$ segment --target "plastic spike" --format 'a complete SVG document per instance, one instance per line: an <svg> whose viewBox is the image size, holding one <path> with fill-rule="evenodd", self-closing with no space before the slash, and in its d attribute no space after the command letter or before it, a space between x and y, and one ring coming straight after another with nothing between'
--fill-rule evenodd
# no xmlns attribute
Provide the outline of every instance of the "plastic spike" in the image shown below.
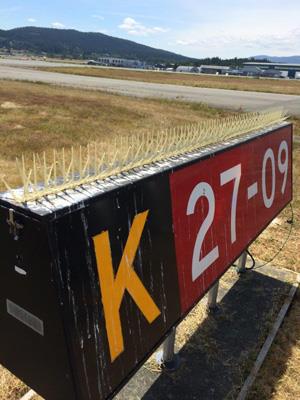
<svg viewBox="0 0 300 400"><path fill-rule="evenodd" d="M57 171L56 156L56 151L54 148L53 153L53 179L54 185L56 184L57 180Z"/></svg>
<svg viewBox="0 0 300 400"><path fill-rule="evenodd" d="M20 202L33 201L50 194L55 194L67 189L73 188L84 183L90 183L133 168L172 157L198 149L202 147L257 130L282 121L286 118L281 110L266 111L232 116L219 120L204 120L194 124L187 124L180 127L164 129L159 132L153 131L147 132L143 131L134 136L127 135L120 138L116 136L113 138L101 143L94 142L85 146L72 147L67 153L63 147L62 152L53 151L50 162L48 162L45 151L40 158L39 154L34 154L32 158L32 169L26 166L24 154L21 158L21 162L16 158L16 163L23 186L23 195L17 195L7 182L1 178L8 192L10 192L15 200ZM43 185L38 183L39 177L42 178ZM57 179L60 174L62 179Z"/></svg>

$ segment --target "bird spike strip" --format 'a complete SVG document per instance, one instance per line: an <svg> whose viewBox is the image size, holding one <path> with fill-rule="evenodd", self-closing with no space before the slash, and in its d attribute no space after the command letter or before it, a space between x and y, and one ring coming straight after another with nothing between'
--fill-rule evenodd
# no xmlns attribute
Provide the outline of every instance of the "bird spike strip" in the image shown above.
<svg viewBox="0 0 300 400"><path fill-rule="evenodd" d="M21 203L38 200L49 195L53 195L68 189L73 189L81 185L88 184L129 170L196 150L200 148L257 130L285 120L286 116L282 110L267 111L235 115L227 118L214 120L203 120L198 123L167 129L157 132L152 132L118 137L101 142L95 142L82 146L73 147L69 150L54 150L50 153L34 154L28 159L23 155L15 161L23 184L21 189L11 189L4 176L1 178L11 196L16 202Z"/></svg>

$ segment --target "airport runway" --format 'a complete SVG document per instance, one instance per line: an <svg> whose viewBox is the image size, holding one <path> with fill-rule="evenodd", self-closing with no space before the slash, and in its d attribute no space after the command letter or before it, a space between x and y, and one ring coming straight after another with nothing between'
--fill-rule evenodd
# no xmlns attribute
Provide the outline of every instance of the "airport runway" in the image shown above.
<svg viewBox="0 0 300 400"><path fill-rule="evenodd" d="M199 88L175 85L150 83L104 78L73 75L41 71L33 69L34 66L45 66L45 64L53 66L62 65L61 63L40 62L34 61L27 63L20 61L16 64L10 63L5 60L0 60L0 79L5 79L29 81L34 82L41 82L58 85L86 89L99 90L126 95L147 98L161 98L204 103L214 107L227 109L253 111L265 109L271 107L282 107L291 115L300 117L300 96L254 92L237 91L233 90Z"/></svg>

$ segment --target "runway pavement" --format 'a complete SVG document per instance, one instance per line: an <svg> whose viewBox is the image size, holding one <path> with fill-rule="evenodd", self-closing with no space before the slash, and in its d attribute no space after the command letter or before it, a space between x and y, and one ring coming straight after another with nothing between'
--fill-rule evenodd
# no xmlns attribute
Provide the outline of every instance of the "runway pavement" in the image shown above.
<svg viewBox="0 0 300 400"><path fill-rule="evenodd" d="M5 60L0 60L0 79L22 80L24 81L39 82L85 89L100 90L125 95L148 98L162 98L204 103L214 107L227 109L253 111L265 109L271 107L282 107L291 115L300 117L300 96L268 93L239 91L231 90L202 88L165 84L149 83L96 77L92 77L41 71L31 68L38 65L45 66L45 62L39 62L35 61L26 63L18 61L18 63L10 63ZM47 63L47 64L56 65L56 63Z"/></svg>

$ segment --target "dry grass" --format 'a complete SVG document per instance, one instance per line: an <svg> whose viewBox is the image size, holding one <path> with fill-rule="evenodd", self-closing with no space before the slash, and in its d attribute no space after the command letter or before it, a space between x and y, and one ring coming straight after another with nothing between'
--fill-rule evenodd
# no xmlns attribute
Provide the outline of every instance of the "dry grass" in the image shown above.
<svg viewBox="0 0 300 400"><path fill-rule="evenodd" d="M300 365L300 296L298 290L298 294L273 344L270 352L249 395L249 400L265 400L269 399L278 400L295 400L300 398L300 381L299 377Z"/></svg>
<svg viewBox="0 0 300 400"><path fill-rule="evenodd" d="M183 124L189 122L196 122L204 118L218 118L227 116L229 112L218 111L204 105L163 100L147 100L136 98L126 97L99 92L60 88L47 85L5 81L0 81L0 136L1 140L0 157L0 172L10 174L10 181L11 185L20 184L14 166L16 157L23 153L39 152L54 148L68 147L74 144L86 144L94 140L100 140L106 136L111 136L148 131L156 128L160 129ZM0 186L0 190L4 188Z"/></svg>
<svg viewBox="0 0 300 400"><path fill-rule="evenodd" d="M0 365L0 399L3 400L15 400L19 399L29 390L27 386L19 380L13 375Z"/></svg>
<svg viewBox="0 0 300 400"><path fill-rule="evenodd" d="M212 109L203 105L165 101L137 99L102 93L52 87L47 85L0 81L0 135L1 139L0 158L0 171L11 175L15 157L22 152L42 151L54 147L68 146L77 143L85 144L89 141L102 138L106 135L118 135L129 132L134 133L151 128L169 127L187 122L195 122L202 118L223 117L229 113ZM298 295L280 331L250 395L250 399L271 399L280 400L300 398L300 386L298 374L300 370L300 296ZM279 254L274 263L300 272L299 255L300 229L300 174L300 145L294 149L294 221L292 235L284 250ZM269 260L284 241L290 226L286 221L291 215L288 207L253 245L251 251L261 259ZM28 388L4 369L0 367L0 400L17 400ZM199 313L195 316L192 312L190 323L199 322ZM300 121L295 119L296 135L300 134ZM180 336L178 340L180 345L189 338ZM214 343L207 342L209 347L213 350Z"/></svg>
<svg viewBox="0 0 300 400"><path fill-rule="evenodd" d="M269 399L278 400L300 399L300 381L299 377L300 365L300 294L298 289L298 293L286 318L265 361L256 381L249 395L249 400L265 400ZM290 238L283 250L277 255L273 263L278 266L287 268L300 273L300 182L300 145L295 145L294 152L294 199L292 203L293 207L294 219ZM288 206L274 222L262 234L251 247L251 250L255 256L266 261L271 260L282 246L286 239L290 229L290 225L291 211ZM296 121L296 134L299 135L299 121Z"/></svg>
<svg viewBox="0 0 300 400"><path fill-rule="evenodd" d="M48 71L88 76L131 80L136 81L182 85L189 86L206 88L227 89L233 90L252 91L274 93L291 94L300 95L300 81L294 80L286 80L259 78L234 77L226 76L201 75L162 72L154 71L141 71L121 69L89 67L45 67L39 69Z"/></svg>

